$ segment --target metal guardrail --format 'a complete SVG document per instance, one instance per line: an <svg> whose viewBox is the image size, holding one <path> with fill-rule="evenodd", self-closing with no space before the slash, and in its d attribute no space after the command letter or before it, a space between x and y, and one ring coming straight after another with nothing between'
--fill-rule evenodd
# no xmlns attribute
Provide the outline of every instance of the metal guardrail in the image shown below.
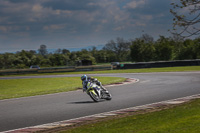
<svg viewBox="0 0 200 133"><path fill-rule="evenodd" d="M4 70L0 70L0 75L7 75L28 74L43 73L47 73L64 72L68 72L85 71L94 71L107 70L111 70L112 68L112 66L110 65L98 65L96 66L82 66L74 67L76 66L66 67L55 67L49 68L33 69L16 69Z"/></svg>
<svg viewBox="0 0 200 133"><path fill-rule="evenodd" d="M153 68L168 67L184 66L200 66L200 59L196 59L198 60L183 60L167 61L163 61L147 62L143 62L133 63L125 64L121 64L116 67L116 69L131 69L146 68Z"/></svg>
<svg viewBox="0 0 200 133"><path fill-rule="evenodd" d="M124 64L120 64L116 66L110 65L106 65L82 66L74 67L76 66L66 67L54 67L50 68L32 69L16 69L4 70L0 70L0 75L4 75L25 74L44 73L50 73L61 72L65 72L90 71L99 71L104 70L121 69L128 69L145 68L150 68L167 67L184 66L200 66L200 59L196 59L198 60L183 60L169 61L165 61L147 62L143 62Z"/></svg>

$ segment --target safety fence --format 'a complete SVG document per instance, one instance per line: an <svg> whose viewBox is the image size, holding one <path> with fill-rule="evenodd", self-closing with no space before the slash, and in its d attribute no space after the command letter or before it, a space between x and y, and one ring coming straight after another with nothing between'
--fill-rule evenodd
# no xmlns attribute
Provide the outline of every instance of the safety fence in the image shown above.
<svg viewBox="0 0 200 133"><path fill-rule="evenodd" d="M17 74L29 74L46 73L64 72L72 72L89 71L99 71L104 70L121 69L130 69L147 68L152 68L167 67L184 66L200 66L200 59L196 59L198 60L185 60L167 61L147 62L129 63L125 64L111 65L102 65L84 66L80 66L62 67L45 68L37 69L16 69L4 70L0 70L0 75L12 75Z"/></svg>
<svg viewBox="0 0 200 133"><path fill-rule="evenodd" d="M198 59L196 60L181 60L169 61L165 61L149 62L141 62L135 63L121 64L116 67L116 69L131 69L146 68L152 68L167 67L183 66L199 66L200 64L200 60Z"/></svg>
<svg viewBox="0 0 200 133"><path fill-rule="evenodd" d="M94 71L107 70L111 70L112 68L112 66L110 65L95 65L91 66L79 66L75 67L77 66L65 67L57 67L49 68L33 69L14 69L4 70L0 70L0 75L7 75L28 74L46 73L65 72L69 72L86 71Z"/></svg>

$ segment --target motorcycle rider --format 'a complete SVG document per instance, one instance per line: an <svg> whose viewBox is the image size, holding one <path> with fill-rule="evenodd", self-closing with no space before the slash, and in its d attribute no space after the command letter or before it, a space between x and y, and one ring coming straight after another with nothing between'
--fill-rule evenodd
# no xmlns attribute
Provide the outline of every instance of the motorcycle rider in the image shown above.
<svg viewBox="0 0 200 133"><path fill-rule="evenodd" d="M107 92L107 90L102 86L101 82L97 80L97 78L90 77L86 75L82 75L81 77L83 88L83 92L87 90L88 88L87 87L87 83L90 81L95 83L103 89L103 90Z"/></svg>

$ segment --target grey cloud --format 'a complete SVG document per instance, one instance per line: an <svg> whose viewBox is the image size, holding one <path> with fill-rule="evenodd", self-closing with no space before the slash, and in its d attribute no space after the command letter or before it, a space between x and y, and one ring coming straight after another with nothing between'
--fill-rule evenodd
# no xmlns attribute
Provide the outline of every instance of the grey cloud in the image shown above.
<svg viewBox="0 0 200 133"><path fill-rule="evenodd" d="M65 46L67 47L105 43L111 39L118 37L130 38L141 33L142 30L148 31L148 33L153 33L152 28L156 28L158 24L162 23L167 24L170 17L168 13L169 2L157 0L87 0L0 0L0 46L7 44L10 48L13 44L13 48L20 45L21 41L21 49L23 46L32 47L36 44L40 45L42 43L52 47L58 47L61 48ZM58 45L54 46L57 41ZM159 35L159 32L155 33Z"/></svg>
<svg viewBox="0 0 200 133"><path fill-rule="evenodd" d="M5 0L3 1L8 1L12 3L20 3L27 2L27 0Z"/></svg>
<svg viewBox="0 0 200 133"><path fill-rule="evenodd" d="M94 2L93 0L55 0L57 1L53 0L55 1L48 1L42 4L45 7L49 7L53 9L54 10L79 10L92 11L97 9L98 7L99 6L88 4Z"/></svg>

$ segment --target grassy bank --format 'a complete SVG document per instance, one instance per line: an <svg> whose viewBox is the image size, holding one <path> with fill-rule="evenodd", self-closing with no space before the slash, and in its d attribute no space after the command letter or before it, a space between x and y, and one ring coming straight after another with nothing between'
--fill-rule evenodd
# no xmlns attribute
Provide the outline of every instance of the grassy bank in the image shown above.
<svg viewBox="0 0 200 133"><path fill-rule="evenodd" d="M4 80L0 80L0 100L3 99L14 98L30 96L46 94L61 92L69 91L74 90L81 87L81 84L80 77L67 77L65 78L48 78L28 79L16 79ZM98 71L90 71L84 72L86 74L92 74L113 73L139 73L160 72L170 72L191 71L200 71L200 66L188 66L186 67L175 67L155 68L135 69L116 70ZM103 84L107 84L111 83L107 81L116 82L120 82L124 80L124 78L115 78L109 79L109 77L99 77L99 79ZM76 74L82 74L84 73L82 72L67 72L63 73L54 73L34 74L27 74L30 75L49 75Z"/></svg>
<svg viewBox="0 0 200 133"><path fill-rule="evenodd" d="M16 79L0 80L0 100L3 99L15 98L31 96L47 94L62 92L70 91L75 90L82 87L80 77L63 77L61 78L42 78L22 79ZM103 84L108 84L112 83L121 82L125 80L125 78L109 77L97 77L102 83Z"/></svg>
<svg viewBox="0 0 200 133"><path fill-rule="evenodd" d="M184 67L171 67L155 68L150 68L134 69L126 69L114 70L98 71L93 72L93 71L89 72L85 72L89 74L98 73L96 74L101 73L144 73L159 72L176 72L191 71L200 71L200 66L186 66ZM73 72L78 74L80 73L78 72Z"/></svg>
<svg viewBox="0 0 200 133"><path fill-rule="evenodd" d="M77 72L68 72L52 73L45 73L31 74L15 75L6 75L9 76L16 76L33 75L55 75L72 74L97 74L114 73L143 73L160 72L173 72L190 71L200 71L200 66L185 66L183 67L171 67L155 68L149 68L133 69L128 69L112 70L97 71L93 71ZM5 77L1 75L0 75L0 77Z"/></svg>
<svg viewBox="0 0 200 133"><path fill-rule="evenodd" d="M114 133L118 132L119 133L127 133L131 132L144 133L153 133L157 132L164 133L198 133L200 130L200 99L191 102L168 109L156 112L153 112L144 114L134 115L122 118L115 118L111 120L100 122L95 123L91 123L87 125L83 125L79 127L62 132L63 133Z"/></svg>

